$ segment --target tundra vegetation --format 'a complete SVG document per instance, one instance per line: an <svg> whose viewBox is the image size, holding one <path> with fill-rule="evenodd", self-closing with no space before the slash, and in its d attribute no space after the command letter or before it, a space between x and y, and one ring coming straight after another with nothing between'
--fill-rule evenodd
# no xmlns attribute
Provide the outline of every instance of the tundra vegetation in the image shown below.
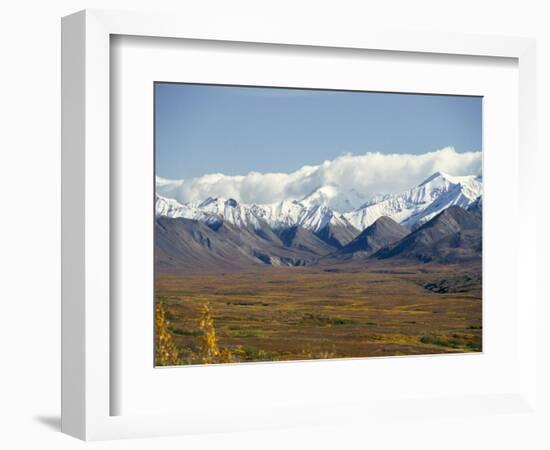
<svg viewBox="0 0 550 450"><path fill-rule="evenodd" d="M482 347L481 268L475 265L363 264L341 267L273 267L246 272L210 274L156 274L156 365L209 364L255 361L274 361L470 352L480 352Z"/></svg>

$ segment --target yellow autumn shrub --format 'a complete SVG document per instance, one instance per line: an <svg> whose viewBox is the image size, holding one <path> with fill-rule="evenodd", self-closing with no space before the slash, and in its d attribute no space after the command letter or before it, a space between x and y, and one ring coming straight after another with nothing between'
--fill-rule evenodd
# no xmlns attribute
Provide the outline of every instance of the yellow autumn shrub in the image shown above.
<svg viewBox="0 0 550 450"><path fill-rule="evenodd" d="M209 304L203 305L202 315L199 321L199 327L202 332L199 345L199 359L203 364L224 363L228 363L233 362L233 356L230 350L225 348L220 350L216 333L214 322Z"/></svg>
<svg viewBox="0 0 550 450"><path fill-rule="evenodd" d="M157 303L155 309L155 337L156 341L155 350L155 365L160 366L168 366L181 364L181 358L168 327L169 323L166 318L166 314L161 303Z"/></svg>

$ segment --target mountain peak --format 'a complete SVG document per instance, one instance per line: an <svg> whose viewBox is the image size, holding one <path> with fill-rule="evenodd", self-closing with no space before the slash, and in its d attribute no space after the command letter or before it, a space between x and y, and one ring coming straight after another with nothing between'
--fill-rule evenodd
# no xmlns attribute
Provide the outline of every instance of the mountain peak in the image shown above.
<svg viewBox="0 0 550 450"><path fill-rule="evenodd" d="M338 190L336 186L328 185L321 185L318 186L308 194L301 199L300 202L305 205L314 205L323 204L327 202L331 199L338 195Z"/></svg>
<svg viewBox="0 0 550 450"><path fill-rule="evenodd" d="M431 175L426 179L419 184L418 187L423 186L438 178L442 178L448 180L449 180L450 176L440 171L437 171Z"/></svg>
<svg viewBox="0 0 550 450"><path fill-rule="evenodd" d="M340 213L348 212L352 211L365 203L365 196L361 194L355 189L347 189L335 184L324 184L318 186L307 195L299 200L299 203L306 207L321 206L326 206Z"/></svg>
<svg viewBox="0 0 550 450"><path fill-rule="evenodd" d="M400 235L402 237L410 232L406 227L400 224L391 218L387 216L381 216L372 224L364 230L361 234L368 236L379 238L386 237L386 235Z"/></svg>
<svg viewBox="0 0 550 450"><path fill-rule="evenodd" d="M407 236L410 232L407 228L386 216L382 216L363 231L340 251L341 254L362 253L370 254L378 250L383 247L390 245Z"/></svg>

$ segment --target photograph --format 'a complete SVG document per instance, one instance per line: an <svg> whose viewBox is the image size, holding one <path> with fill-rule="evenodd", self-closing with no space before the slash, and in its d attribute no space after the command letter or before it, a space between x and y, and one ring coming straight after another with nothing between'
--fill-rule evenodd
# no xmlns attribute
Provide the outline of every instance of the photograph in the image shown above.
<svg viewBox="0 0 550 450"><path fill-rule="evenodd" d="M154 273L155 366L297 361L482 352L482 313L483 97L439 94L155 82L154 87Z"/></svg>

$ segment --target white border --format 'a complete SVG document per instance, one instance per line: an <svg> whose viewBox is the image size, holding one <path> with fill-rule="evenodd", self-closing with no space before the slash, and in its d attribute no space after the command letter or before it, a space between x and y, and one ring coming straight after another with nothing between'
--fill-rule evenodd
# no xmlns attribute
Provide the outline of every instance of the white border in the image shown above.
<svg viewBox="0 0 550 450"><path fill-rule="evenodd" d="M111 341L111 381L112 385L111 414L198 413L215 405L232 405L226 420L251 422L251 418L238 419L243 411L258 411L275 405L299 408L315 404L327 408L336 403L369 402L407 398L445 397L508 392L516 390L518 373L517 330L517 295L515 257L503 258L499 255L503 242L508 241L508 230L499 225L506 222L508 229L516 229L519 221L516 202L518 149L517 144L517 59L431 55L361 50L335 50L299 48L283 45L208 42L195 40L124 37L116 36L111 44L111 126L114 130L111 141L111 169L117 176L111 184L111 251L111 285L111 312L115 311ZM484 226L484 354L447 355L438 358L417 356L398 361L386 358L266 364L207 367L182 367L170 370L153 369L151 362L154 341L151 302L153 291L153 227L151 202L153 196L153 84L157 80L276 86L340 88L394 92L483 95ZM209 156L190 153L187 158L205 158Z"/></svg>
<svg viewBox="0 0 550 450"><path fill-rule="evenodd" d="M522 288L518 325L520 344L524 342L529 351L521 351L520 384L517 392L492 396L474 396L473 401L483 401L480 409L488 413L500 412L504 406L519 412L533 406L535 396L536 354L534 349L536 312L535 281L535 227L533 186L535 134L534 41L526 39L449 35L379 33L350 30L337 36L311 34L304 30L281 30L259 23L235 30L227 23L197 24L189 17L86 11L63 19L63 253L62 430L83 439L99 439L241 429L260 427L360 420L365 417L385 417L391 409L387 402L336 405L329 411L316 411L312 404L304 409L283 407L255 415L254 423L223 423L223 413L205 420L200 415L110 416L109 356L109 229L109 35L113 34L296 44L301 45L512 57L519 59L520 158L521 234L524 238L519 249L519 278ZM439 414L462 412L468 415L468 400L451 398L426 400L437 403Z"/></svg>

